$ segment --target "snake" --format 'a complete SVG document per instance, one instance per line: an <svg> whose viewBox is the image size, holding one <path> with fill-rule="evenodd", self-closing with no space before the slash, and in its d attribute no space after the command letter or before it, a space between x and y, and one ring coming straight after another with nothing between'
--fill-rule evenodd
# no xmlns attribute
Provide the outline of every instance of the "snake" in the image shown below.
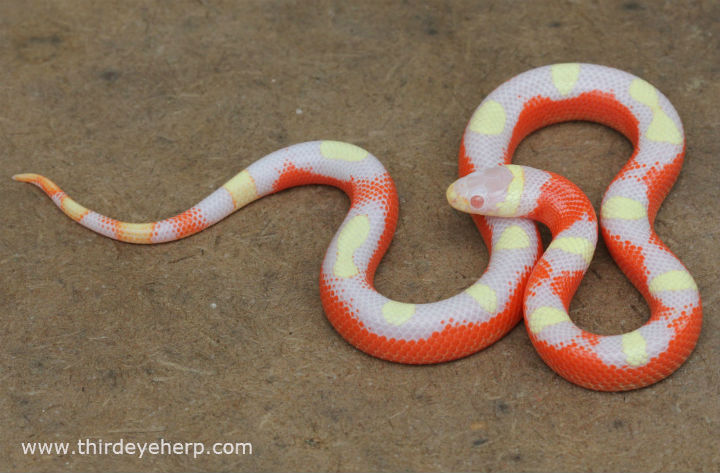
<svg viewBox="0 0 720 473"><path fill-rule="evenodd" d="M471 116L459 148L459 179L447 188L447 199L454 208L470 214L488 249L490 258L481 277L459 294L430 304L395 301L379 293L374 286L374 274L392 239L398 218L398 197L393 179L375 156L354 144L328 140L306 142L285 147L257 160L191 208L175 216L150 223L127 223L105 216L80 205L46 177L32 173L13 175L14 180L38 185L66 215L92 231L125 243L150 244L179 240L203 230L257 199L295 186L318 184L338 187L350 197L350 208L324 255L319 278L321 301L328 320L346 341L369 355L397 363L424 364L445 362L471 355L499 340L524 319L531 342L542 360L561 377L584 388L602 391L623 391L644 387L664 379L684 363L696 345L703 319L699 288L683 264L661 240L653 228L657 211L679 174L685 153L685 139L681 120L669 100L649 82L624 71L595 64L563 63L534 68L507 80L486 96ZM576 185L554 173L509 163L520 141L534 131L558 122L593 121L617 130L633 144L633 154L608 186L600 206L600 231L614 261L646 300L651 316L640 328L618 335L596 335L577 326L568 315L569 304L592 259L598 236L598 219L590 202ZM545 224L554 236L545 250L535 220Z"/></svg>

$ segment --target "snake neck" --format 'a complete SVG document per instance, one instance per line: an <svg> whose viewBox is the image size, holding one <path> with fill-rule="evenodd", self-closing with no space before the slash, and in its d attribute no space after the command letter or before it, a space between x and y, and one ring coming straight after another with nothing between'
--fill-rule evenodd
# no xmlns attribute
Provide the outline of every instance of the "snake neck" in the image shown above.
<svg viewBox="0 0 720 473"><path fill-rule="evenodd" d="M540 187L536 206L529 212L527 216L542 223L548 227L553 237L556 238L569 229L577 222L582 221L594 224L596 233L597 218L592 205L582 190L566 178L554 173L546 172L550 177Z"/></svg>

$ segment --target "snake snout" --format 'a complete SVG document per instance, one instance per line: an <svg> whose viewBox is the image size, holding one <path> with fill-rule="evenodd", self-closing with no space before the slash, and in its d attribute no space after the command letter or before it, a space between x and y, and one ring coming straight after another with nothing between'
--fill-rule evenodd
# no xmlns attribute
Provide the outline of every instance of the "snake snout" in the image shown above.
<svg viewBox="0 0 720 473"><path fill-rule="evenodd" d="M464 197L462 193L464 189L461 189L463 186L459 179L449 186L446 192L446 197L450 205L454 208L461 211L466 212L470 212L470 206L468 200Z"/></svg>

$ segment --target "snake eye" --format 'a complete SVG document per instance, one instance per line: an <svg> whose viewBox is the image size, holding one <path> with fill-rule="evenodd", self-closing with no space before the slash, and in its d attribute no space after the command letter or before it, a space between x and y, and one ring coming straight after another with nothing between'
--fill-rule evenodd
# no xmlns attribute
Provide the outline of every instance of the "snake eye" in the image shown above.
<svg viewBox="0 0 720 473"><path fill-rule="evenodd" d="M476 195L470 199L470 203L472 207L478 209L482 207L484 203L484 199L482 196Z"/></svg>

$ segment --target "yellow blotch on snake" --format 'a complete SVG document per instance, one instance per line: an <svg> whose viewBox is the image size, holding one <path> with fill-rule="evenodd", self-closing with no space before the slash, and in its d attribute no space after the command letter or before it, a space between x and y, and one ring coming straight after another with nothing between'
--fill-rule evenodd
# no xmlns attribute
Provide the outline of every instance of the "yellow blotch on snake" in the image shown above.
<svg viewBox="0 0 720 473"><path fill-rule="evenodd" d="M553 83L558 91L563 95L566 95L570 93L574 87L579 77L580 69L580 64L576 63L564 63L551 66L551 74Z"/></svg>
<svg viewBox="0 0 720 473"><path fill-rule="evenodd" d="M645 206L641 202L622 196L615 196L610 198L602 205L601 212L602 218L630 220L637 220L646 217L647 214Z"/></svg>
<svg viewBox="0 0 720 473"><path fill-rule="evenodd" d="M520 226L512 225L504 230L497 243L493 246L493 250L527 248L530 244L530 240L528 236Z"/></svg>
<svg viewBox="0 0 720 473"><path fill-rule="evenodd" d="M683 140L681 133L673 121L664 111L659 104L659 100L658 93L655 87L642 79L636 78L630 85L629 92L632 98L641 103L651 108L653 114L653 118L646 132L647 138L653 141L660 142L667 142L673 144L682 144Z"/></svg>
<svg viewBox="0 0 720 473"><path fill-rule="evenodd" d="M76 221L80 221L89 211L89 210L72 199L69 196L65 195L62 200L61 205L63 211L71 218Z"/></svg>
<svg viewBox="0 0 720 473"><path fill-rule="evenodd" d="M485 311L491 314L495 313L497 309L497 296L495 291L487 285L479 283L476 283L464 291L475 299Z"/></svg>
<svg viewBox="0 0 720 473"><path fill-rule="evenodd" d="M154 223L132 223L118 222L117 231L117 238L123 241L134 243L150 243L152 239L152 235L155 225Z"/></svg>
<svg viewBox="0 0 720 473"><path fill-rule="evenodd" d="M320 151L323 156L328 159L349 161L350 162L356 162L365 159L369 153L365 150L357 146L347 143L335 141L323 141L320 146Z"/></svg>
<svg viewBox="0 0 720 473"><path fill-rule="evenodd" d="M505 111L501 104L493 100L486 100L476 111L473 115L469 124L469 129L475 132L487 135L496 135L502 133L505 127L506 115Z"/></svg>
<svg viewBox="0 0 720 473"><path fill-rule="evenodd" d="M559 323L570 321L568 314L564 311L553 307L543 306L534 311L529 318L529 328L535 335L542 331L545 327L558 324Z"/></svg>
<svg viewBox="0 0 720 473"><path fill-rule="evenodd" d="M415 313L415 304L411 304L393 301L389 301L383 305L382 310L383 316L388 323L398 326L401 325L411 318Z"/></svg>
<svg viewBox="0 0 720 473"><path fill-rule="evenodd" d="M507 165L504 167L511 172L513 177L506 191L506 197L504 201L497 204L497 216L506 217L510 217L515 216L522 196L525 179L522 167L515 165Z"/></svg>
<svg viewBox="0 0 720 473"><path fill-rule="evenodd" d="M588 239L580 237L560 237L552 240L547 250L554 249L558 249L568 253L580 255L584 259L586 263L590 263L594 250L594 246Z"/></svg>
<svg viewBox="0 0 720 473"><path fill-rule="evenodd" d="M638 330L637 330L621 335L622 345L622 350L626 357L626 360L629 365L635 367L645 365L648 361L648 355L646 350L647 342L639 330Z"/></svg>
<svg viewBox="0 0 720 473"><path fill-rule="evenodd" d="M356 249L360 247L366 240L369 234L370 226L368 215L358 215L349 220L342 228L339 235L337 245L337 253L333 271L337 277L345 278L349 278L357 275L359 271L353 260L353 256Z"/></svg>
<svg viewBox="0 0 720 473"><path fill-rule="evenodd" d="M649 284L649 291L654 294L661 291L676 291L689 289L698 290L697 286L691 275L686 270L673 270L661 274L652 279Z"/></svg>
<svg viewBox="0 0 720 473"><path fill-rule="evenodd" d="M229 192L233 200L234 208L238 209L258 198L255 182L250 174L246 169L236 175L222 186L224 188Z"/></svg>

